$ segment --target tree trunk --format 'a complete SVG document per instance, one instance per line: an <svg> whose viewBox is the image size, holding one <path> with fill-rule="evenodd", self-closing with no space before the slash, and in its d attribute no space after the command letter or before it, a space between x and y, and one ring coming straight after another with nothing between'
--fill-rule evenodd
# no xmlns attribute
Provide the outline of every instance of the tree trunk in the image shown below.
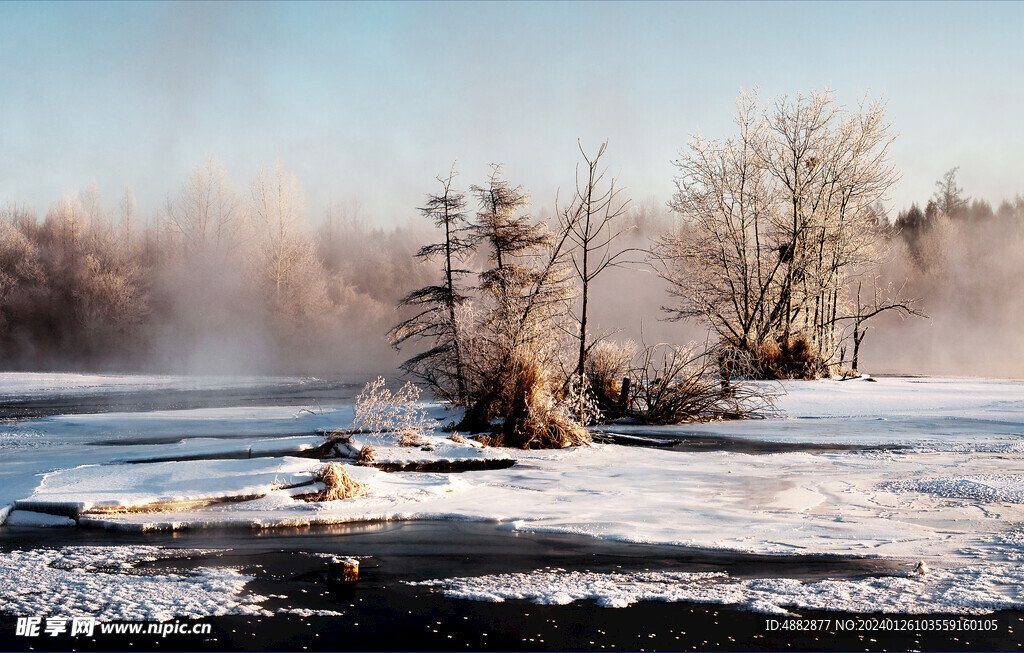
<svg viewBox="0 0 1024 653"><path fill-rule="evenodd" d="M463 364L459 343L455 311L455 298L452 268L451 235L451 220L447 203L448 199L446 189L445 204L445 269L448 299L448 307L452 333L452 341L455 359L458 400L463 403L467 398L467 392L463 369Z"/></svg>

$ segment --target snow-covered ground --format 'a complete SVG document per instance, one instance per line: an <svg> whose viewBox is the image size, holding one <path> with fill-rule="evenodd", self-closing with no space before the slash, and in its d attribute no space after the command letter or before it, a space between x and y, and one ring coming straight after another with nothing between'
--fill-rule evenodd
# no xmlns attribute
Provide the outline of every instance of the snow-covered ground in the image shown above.
<svg viewBox="0 0 1024 653"><path fill-rule="evenodd" d="M451 474L383 471L349 465L352 475L370 486L368 496L339 502L306 503L288 487L309 476L317 461L282 457L316 444L320 430L347 426L352 406L326 406L305 412L292 407L196 410L53 417L0 425L0 506L24 500L78 506L142 506L160 501L257 496L252 499L174 511L79 515L77 525L139 530L217 526L262 527L381 520L440 519L493 521L499 530L580 534L600 538L777 555L820 554L885 557L906 565L904 575L806 583L791 579L699 578L651 570L621 578L550 571L516 576L430 579L453 595L488 600L522 598L559 603L591 597L611 607L639 600L691 600L737 604L771 613L793 608L864 610L977 612L1024 605L1024 382L970 379L884 378L786 383L778 403L786 418L671 427L609 426L604 431L673 437L725 436L766 442L871 446L875 449L787 451L765 454L596 445L567 451L495 451L451 442L439 431L428 447L398 447L388 440L355 441L373 445L387 460L516 458L515 467ZM195 460L185 463L103 464L131 460L176 460L214 455L247 460ZM8 525L38 523L24 510L15 510ZM924 575L909 574L920 560L932 569ZM199 485L175 472L184 467Z"/></svg>

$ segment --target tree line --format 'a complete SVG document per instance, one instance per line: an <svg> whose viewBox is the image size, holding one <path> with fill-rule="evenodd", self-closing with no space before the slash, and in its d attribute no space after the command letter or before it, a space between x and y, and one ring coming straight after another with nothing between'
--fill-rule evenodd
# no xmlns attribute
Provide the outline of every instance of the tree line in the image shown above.
<svg viewBox="0 0 1024 653"><path fill-rule="evenodd" d="M6 369L93 369L225 372L324 371L358 358L361 341L383 341L379 334L402 290L399 285L426 273L407 257L413 235L373 229L335 210L317 226L308 218L299 181L280 164L261 170L244 190L233 185L222 166L212 159L198 164L152 220L143 220L130 189L111 208L94 187L61 198L41 217L28 207L9 205L0 210L0 360ZM364 357L358 361L364 366L375 364Z"/></svg>
<svg viewBox="0 0 1024 653"><path fill-rule="evenodd" d="M992 204L980 198L971 198L958 182L958 169L952 168L936 182L934 194L899 211L895 221L892 241L897 257L885 272L888 276L905 280L905 293L920 298L920 306L932 319L925 324L887 322L878 332L879 344L897 364L912 365L921 373L935 373L1019 377L1024 369L1024 350L1019 346L1020 318L1024 308L1024 199L1019 194Z"/></svg>

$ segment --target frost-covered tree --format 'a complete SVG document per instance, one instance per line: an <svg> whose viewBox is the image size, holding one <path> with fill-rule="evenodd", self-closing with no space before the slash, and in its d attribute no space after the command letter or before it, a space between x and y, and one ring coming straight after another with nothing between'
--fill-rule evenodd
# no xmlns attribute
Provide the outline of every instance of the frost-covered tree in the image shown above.
<svg viewBox="0 0 1024 653"><path fill-rule="evenodd" d="M138 210L135 197L130 187L126 186L119 205L120 213L120 222L119 227L123 241L127 243L132 243L136 239L137 233L137 216Z"/></svg>
<svg viewBox="0 0 1024 653"><path fill-rule="evenodd" d="M17 225L17 209L10 207L0 214L0 334L7 335L12 321L16 321L25 314L33 302L33 295L37 295L45 279L42 260L38 245Z"/></svg>
<svg viewBox="0 0 1024 653"><path fill-rule="evenodd" d="M168 201L164 218L172 237L179 242L186 255L195 259L211 255L220 256L228 249L236 245L242 232L242 217L240 202L237 191L233 188L222 165L209 157L205 162L192 170L176 198Z"/></svg>
<svg viewBox="0 0 1024 653"><path fill-rule="evenodd" d="M947 171L940 180L935 182L936 190L932 199L934 201L936 210L942 214L951 218L961 217L969 206L969 198L964 196L963 189L957 185L956 177L959 167L957 166Z"/></svg>
<svg viewBox="0 0 1024 653"><path fill-rule="evenodd" d="M487 185L471 187L481 204L476 227L481 246L486 248L489 267L480 274L481 304L467 337L470 397L462 428L487 431L495 418L502 422L495 438L510 446L533 447L568 446L590 441L586 430L572 417L559 394L562 384L559 361L563 351L566 317L574 292L569 261L569 231L552 232L519 211L527 206L528 196L520 186L512 186L494 166Z"/></svg>
<svg viewBox="0 0 1024 653"><path fill-rule="evenodd" d="M420 213L443 231L443 241L423 246L415 256L424 260L439 259L442 267L441 283L427 286L411 292L400 301L402 305L415 308L418 312L393 328L387 335L395 348L410 340L428 342L428 349L405 361L401 366L409 373L430 385L446 399L457 404L464 404L468 398L467 374L463 339L460 330L459 313L468 298L459 281L471 271L460 266L476 250L466 212L465 194L457 192L453 187L455 174L454 164L446 177L437 177L443 189L440 193L428 195L425 205L419 209Z"/></svg>
<svg viewBox="0 0 1024 653"><path fill-rule="evenodd" d="M735 120L739 134L723 141L695 137L677 162L676 192L669 206L683 218L679 232L662 240L657 257L679 303L672 311L677 318L703 318L718 335L723 346L723 365L741 363L747 373L766 376L815 376L840 363L840 341L860 315L852 281L874 269L882 259L885 240L878 205L898 177L888 157L894 137L882 102L863 103L853 112L842 108L828 90L808 96L778 98L769 108L761 108L754 93L741 95ZM875 307L905 311L909 304L893 297Z"/></svg>
<svg viewBox="0 0 1024 653"><path fill-rule="evenodd" d="M89 215L77 193L66 195L49 209L43 226L55 237L56 243L63 257L70 261L76 257L82 240L86 235L89 225Z"/></svg>
<svg viewBox="0 0 1024 653"><path fill-rule="evenodd" d="M278 162L272 170L260 170L250 187L250 219L255 235L254 279L275 316L292 326L307 325L323 316L329 304L325 273L321 262L316 254L315 243L304 221L304 199L298 180Z"/></svg>

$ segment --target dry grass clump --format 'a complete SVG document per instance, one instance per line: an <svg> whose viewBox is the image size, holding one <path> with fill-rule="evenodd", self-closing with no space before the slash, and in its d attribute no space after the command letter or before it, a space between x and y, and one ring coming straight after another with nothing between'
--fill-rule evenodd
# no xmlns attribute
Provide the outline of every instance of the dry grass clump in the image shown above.
<svg viewBox="0 0 1024 653"><path fill-rule="evenodd" d="M804 334L796 334L787 340L777 341L773 339L741 348L735 345L727 345L722 348L721 361L729 366L729 375L768 380L789 379L815 379L830 375L829 367L809 337Z"/></svg>
<svg viewBox="0 0 1024 653"><path fill-rule="evenodd" d="M567 392L566 379L558 375L552 356L543 352L538 353L535 347L523 345L511 351L506 351L499 360L490 361L494 365L482 365L476 369L474 396L457 428L461 431L473 433L473 438L485 446L539 449L572 447L591 443L590 435L573 413L573 397Z"/></svg>
<svg viewBox="0 0 1024 653"><path fill-rule="evenodd" d="M364 445L360 450L357 460L357 464L368 464L373 462L376 458L376 449L369 445Z"/></svg>
<svg viewBox="0 0 1024 653"><path fill-rule="evenodd" d="M457 433L453 433L447 437L450 441L462 444L468 444L468 441L462 436Z"/></svg>
<svg viewBox="0 0 1024 653"><path fill-rule="evenodd" d="M412 431L406 431L399 433L400 438L398 444L400 447L416 447L429 444L429 442L421 433Z"/></svg>
<svg viewBox="0 0 1024 653"><path fill-rule="evenodd" d="M511 384L511 411L501 430L489 439L492 445L499 439L502 446L530 449L563 448L591 444L591 436L581 423L574 419L567 405L565 397L558 397L556 386L547 370L537 360L526 358L518 360L509 377Z"/></svg>
<svg viewBox="0 0 1024 653"><path fill-rule="evenodd" d="M585 374L590 387L601 405L605 407L615 405L618 401L622 387L622 379L629 374L632 361L637 351L637 344L630 339L621 345L605 340L600 340L591 347L587 355L585 370Z"/></svg>
<svg viewBox="0 0 1024 653"><path fill-rule="evenodd" d="M367 495L369 488L367 484L354 480L340 463L330 463L319 467L315 473L315 479L324 484L325 488L317 494L311 496L308 500L317 502L342 500Z"/></svg>

